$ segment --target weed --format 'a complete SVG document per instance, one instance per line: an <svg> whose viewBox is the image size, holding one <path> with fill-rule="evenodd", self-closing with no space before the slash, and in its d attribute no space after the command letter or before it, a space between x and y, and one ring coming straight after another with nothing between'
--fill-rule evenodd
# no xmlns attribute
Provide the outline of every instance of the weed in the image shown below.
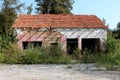
<svg viewBox="0 0 120 80"><path fill-rule="evenodd" d="M69 69L72 68L73 65L69 65L71 64L67 65L68 70Z"/></svg>

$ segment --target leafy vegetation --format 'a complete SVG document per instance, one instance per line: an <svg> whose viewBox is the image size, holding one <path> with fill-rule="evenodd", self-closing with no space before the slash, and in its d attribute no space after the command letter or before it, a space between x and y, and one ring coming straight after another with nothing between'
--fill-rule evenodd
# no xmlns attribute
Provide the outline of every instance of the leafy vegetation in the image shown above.
<svg viewBox="0 0 120 80"><path fill-rule="evenodd" d="M63 53L63 49L62 51L61 47L53 46L47 47L49 48L44 48L40 47L33 49L29 49L25 51L22 50L17 47L17 45L15 45L11 44L11 47L6 51L5 49L6 52L0 54L0 61L1 63L16 64L41 64L39 63L46 64L51 64L49 63L54 64L67 64L71 62L71 57Z"/></svg>
<svg viewBox="0 0 120 80"><path fill-rule="evenodd" d="M119 59L120 55L120 51L119 53L120 49L120 40L115 39L115 38L111 32L109 32L108 35L106 43L106 48L105 52L99 53L90 53L90 52L86 50L83 54L83 56L80 60L80 62L87 63L96 63L97 66L102 66L109 70L115 70L120 69L120 57Z"/></svg>
<svg viewBox="0 0 120 80"><path fill-rule="evenodd" d="M115 39L112 33L110 31L108 34L108 38L105 45L106 45L106 49L105 52L96 53L92 53L87 50L86 50L83 52L82 52L78 49L76 49L74 50L72 55L69 55L65 54L65 53L61 48L61 46L51 46L46 48L40 47L39 47L32 49L29 47L30 48L24 51L18 48L19 47L15 44L10 44L10 46L8 46L7 50L3 49L2 53L0 53L0 63L18 64L42 64L40 63L45 64L64 64L80 62L81 63L96 63L97 66L101 66L106 67L109 71L110 69L112 70L116 70L120 69L120 52L119 54L120 48L120 40Z"/></svg>
<svg viewBox="0 0 120 80"><path fill-rule="evenodd" d="M1 24L0 25L0 51L1 53L3 49L6 49L7 51L8 47L9 45L10 47L10 43L12 43L16 41L16 37L15 39L16 35L14 31L11 27L17 16L17 12L20 11L20 7L21 8L23 4L18 4L18 0L0 0L3 2L2 5L1 9L0 10L0 23L3 23Z"/></svg>
<svg viewBox="0 0 120 80"><path fill-rule="evenodd" d="M37 2L37 6L39 7L36 8L39 13L44 14L70 14L72 9L72 5L74 2L74 0L34 0Z"/></svg>
<svg viewBox="0 0 120 80"><path fill-rule="evenodd" d="M101 66L105 67L109 70L116 70L120 69L120 39L120 23L118 23L117 28L117 29L113 31L113 33L109 31L108 34L107 39L105 43L106 48L104 52L102 52L92 53L87 50L86 50L83 52L82 52L78 49L76 49L74 50L72 55L67 55L61 48L61 46L51 46L46 48L40 47L38 47L34 49L29 48L28 50L24 51L18 48L19 47L15 44L16 40L16 38L15 40L16 35L14 31L11 27L17 16L17 13L23 5L24 4L18 4L18 0L2 0L3 2L2 6L0 10L0 23L3 23L1 24L0 25L0 63L17 64L41 64L39 63L48 64L65 64L78 62L83 63L96 63L97 66ZM67 14L71 14L72 5L74 1L72 0L36 0L38 7L35 9L37 9L39 13L46 14L62 14L60 13ZM27 7L28 13L29 14L31 14L32 10L32 3L31 5ZM68 68L72 68L71 64ZM105 20L102 21L105 23Z"/></svg>
<svg viewBox="0 0 120 80"><path fill-rule="evenodd" d="M116 39L120 39L120 22L118 22L117 27L116 29L112 31L114 36L115 36Z"/></svg>

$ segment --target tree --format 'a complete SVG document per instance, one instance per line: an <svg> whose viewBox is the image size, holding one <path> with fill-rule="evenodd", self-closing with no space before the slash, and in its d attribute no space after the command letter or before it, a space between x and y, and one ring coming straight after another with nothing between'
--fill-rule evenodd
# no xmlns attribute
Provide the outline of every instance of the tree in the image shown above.
<svg viewBox="0 0 120 80"><path fill-rule="evenodd" d="M31 14L33 10L32 6L34 5L32 4L26 7L27 11L27 14Z"/></svg>
<svg viewBox="0 0 120 80"><path fill-rule="evenodd" d="M37 6L39 6L35 9L37 9L38 13L45 14L71 14L72 6L72 5L74 2L74 0L35 0L36 3L37 1Z"/></svg>
<svg viewBox="0 0 120 80"><path fill-rule="evenodd" d="M21 10L19 9L24 5L22 4L18 4L18 0L2 0L3 4L2 2L2 7L0 11L0 38L1 42L0 40L1 45L0 43L0 48L4 48L9 45L9 43L14 41L15 39L14 31L11 27L17 16L17 12Z"/></svg>
<svg viewBox="0 0 120 80"><path fill-rule="evenodd" d="M106 19L104 18L102 18L102 22L109 28L109 24L106 23Z"/></svg>
<svg viewBox="0 0 120 80"><path fill-rule="evenodd" d="M113 31L113 33L115 36L115 38L120 39L120 22L118 22L117 27L117 29Z"/></svg>

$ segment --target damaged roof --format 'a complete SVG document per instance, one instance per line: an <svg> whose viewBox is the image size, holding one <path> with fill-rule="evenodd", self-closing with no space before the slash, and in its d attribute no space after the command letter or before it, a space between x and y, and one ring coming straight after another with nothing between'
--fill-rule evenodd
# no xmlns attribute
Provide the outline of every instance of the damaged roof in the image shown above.
<svg viewBox="0 0 120 80"><path fill-rule="evenodd" d="M104 24L97 16L93 15L80 15L64 14L46 14L30 15L26 15L22 14L18 16L14 23L12 27L15 28L51 28L49 27L54 28L107 28Z"/></svg>

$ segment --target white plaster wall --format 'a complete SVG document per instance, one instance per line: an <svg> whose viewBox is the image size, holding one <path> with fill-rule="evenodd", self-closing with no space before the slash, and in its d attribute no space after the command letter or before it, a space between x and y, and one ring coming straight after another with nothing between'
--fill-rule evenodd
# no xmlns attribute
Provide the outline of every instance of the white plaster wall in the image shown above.
<svg viewBox="0 0 120 80"><path fill-rule="evenodd" d="M81 48L81 43L83 42L81 42L83 38L99 38L101 42L105 42L103 41L107 39L107 31L104 29L99 29L91 28L93 29L87 28L81 29L83 28L75 29L76 28L71 29L67 29L63 28L65 29L60 28L62 29L56 28L58 29L53 29L53 31L56 31L61 33L63 35L61 36L65 36L63 38L67 39L68 38L78 38L78 46L80 50ZM14 29L16 30L18 35L23 33L21 29ZM63 45L64 47L65 45L64 49L66 46L66 39ZM40 29L39 30L41 33L41 30L45 31L42 29ZM46 31L46 29L44 30Z"/></svg>
<svg viewBox="0 0 120 80"><path fill-rule="evenodd" d="M95 38L106 39L107 35L107 33L105 29L82 29L76 30L72 29L74 30L68 30L70 31L64 30L59 31L59 32L68 38L79 38L77 37L82 38Z"/></svg>
<svg viewBox="0 0 120 80"><path fill-rule="evenodd" d="M105 41L103 40L107 39L107 31L104 29L93 29L95 28L91 29L86 28L84 29L54 29L54 31L58 31L59 32L67 38L81 38L79 39L86 38L100 38L101 41ZM22 30L20 29L14 29L17 31L17 35L22 34Z"/></svg>
<svg viewBox="0 0 120 80"><path fill-rule="evenodd" d="M58 29L59 32L67 38L78 38L78 48L81 49L82 47L81 43L82 45L82 42L81 42L83 38L89 38L87 39L92 38L99 38L102 44L107 38L107 31L104 29L79 29L77 30L73 29L71 30L61 30L59 31Z"/></svg>

